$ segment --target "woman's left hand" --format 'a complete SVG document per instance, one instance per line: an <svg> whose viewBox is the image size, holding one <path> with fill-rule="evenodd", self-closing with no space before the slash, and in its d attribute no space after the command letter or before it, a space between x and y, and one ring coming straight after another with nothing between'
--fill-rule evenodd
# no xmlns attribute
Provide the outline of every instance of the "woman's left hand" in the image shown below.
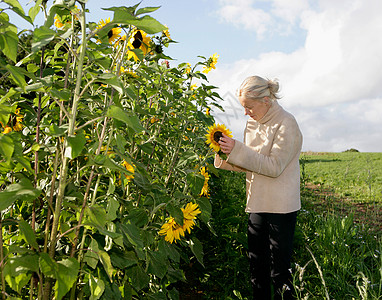
<svg viewBox="0 0 382 300"><path fill-rule="evenodd" d="M224 134L223 133L223 137L220 138L219 142L222 152L226 154L230 154L231 153L233 148L234 148L235 142L235 140L231 138Z"/></svg>

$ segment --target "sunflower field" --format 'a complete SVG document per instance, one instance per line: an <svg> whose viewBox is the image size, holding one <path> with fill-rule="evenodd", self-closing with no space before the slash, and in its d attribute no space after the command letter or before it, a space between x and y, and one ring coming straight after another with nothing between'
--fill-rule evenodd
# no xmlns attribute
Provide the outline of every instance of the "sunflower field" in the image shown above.
<svg viewBox="0 0 382 300"><path fill-rule="evenodd" d="M212 151L205 142L207 130L215 122L208 112L211 106L219 107L220 97L209 84L205 74L216 67L217 55L203 58L193 66L187 63L171 66L171 58L166 56L165 49L173 43L168 28L149 15L159 7L108 7L114 17L94 23L87 20L86 0L70 0L56 1L48 7L47 1L37 0L27 14L17 0L4 0L5 8L0 9L0 242L1 298L9 299L179 299L176 283L186 278L180 263L192 260L203 266L203 243L194 235L194 229L202 224L208 229L211 216L208 182ZM31 30L19 30L9 19L10 10L32 24L39 13L45 16L44 24Z"/></svg>

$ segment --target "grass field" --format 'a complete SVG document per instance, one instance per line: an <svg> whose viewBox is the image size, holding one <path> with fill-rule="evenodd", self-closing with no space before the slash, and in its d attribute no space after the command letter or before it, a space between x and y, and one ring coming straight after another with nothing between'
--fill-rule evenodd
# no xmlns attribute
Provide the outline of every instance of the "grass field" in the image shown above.
<svg viewBox="0 0 382 300"><path fill-rule="evenodd" d="M382 153L367 153L353 152L331 153L318 153L306 152L301 154L301 171L302 193L309 191L313 191L317 197L314 197L313 203L316 210L322 210L342 216L345 216L353 213L356 222L360 222L370 226L370 230L382 231Z"/></svg>

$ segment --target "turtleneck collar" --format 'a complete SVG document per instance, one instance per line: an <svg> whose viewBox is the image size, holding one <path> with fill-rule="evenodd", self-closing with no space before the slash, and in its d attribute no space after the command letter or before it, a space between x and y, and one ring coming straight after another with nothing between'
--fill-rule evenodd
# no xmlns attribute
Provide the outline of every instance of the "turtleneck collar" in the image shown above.
<svg viewBox="0 0 382 300"><path fill-rule="evenodd" d="M277 100L274 100L272 105L267 112L261 119L256 122L259 122L260 124L264 124L266 123L270 120L282 109L280 105L278 104Z"/></svg>

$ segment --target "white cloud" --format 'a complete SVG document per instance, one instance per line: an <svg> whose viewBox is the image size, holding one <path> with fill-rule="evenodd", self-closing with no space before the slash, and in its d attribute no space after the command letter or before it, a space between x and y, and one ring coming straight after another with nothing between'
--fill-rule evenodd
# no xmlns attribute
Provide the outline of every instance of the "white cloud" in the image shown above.
<svg viewBox="0 0 382 300"><path fill-rule="evenodd" d="M301 13L309 8L309 4L307 0L287 0L289 1L281 0L273 0L272 3L272 14L286 21L291 24L295 23L298 20Z"/></svg>
<svg viewBox="0 0 382 300"><path fill-rule="evenodd" d="M299 26L306 31L306 42L291 53L273 52L264 53L253 59L247 60L240 60L228 65L217 65L217 69L209 74L210 82L219 87L221 96L228 92L234 94L235 90L247 76L256 75L280 80L282 99L280 103L296 115L304 135L304 150L323 151L342 151L352 147L364 151L382 151L382 132L378 129L382 127L382 62L380 54L382 50L382 23L379 18L382 7L382 0L361 0L343 1L321 0L317 8L309 8L306 2L293 1L294 5L289 12L281 0L274 0L272 14L268 11L270 19L281 18L291 23L299 21ZM240 7L245 8L250 14L254 1L244 1ZM236 133L242 136L242 129ZM268 30L266 22L263 27Z"/></svg>
<svg viewBox="0 0 382 300"><path fill-rule="evenodd" d="M255 31L260 39L264 33L268 31L270 26L272 23L272 18L270 14L261 9L253 8L253 0L220 0L222 7L216 12L222 21L234 24L235 26L251 31Z"/></svg>
<svg viewBox="0 0 382 300"><path fill-rule="evenodd" d="M308 0L274 0L270 1L264 0L218 0L221 6L216 13L219 17L221 21L233 24L234 25L243 29L256 32L259 39L263 38L266 33L272 33L276 31L280 34L289 34L292 28L298 20L301 13L309 7Z"/></svg>

